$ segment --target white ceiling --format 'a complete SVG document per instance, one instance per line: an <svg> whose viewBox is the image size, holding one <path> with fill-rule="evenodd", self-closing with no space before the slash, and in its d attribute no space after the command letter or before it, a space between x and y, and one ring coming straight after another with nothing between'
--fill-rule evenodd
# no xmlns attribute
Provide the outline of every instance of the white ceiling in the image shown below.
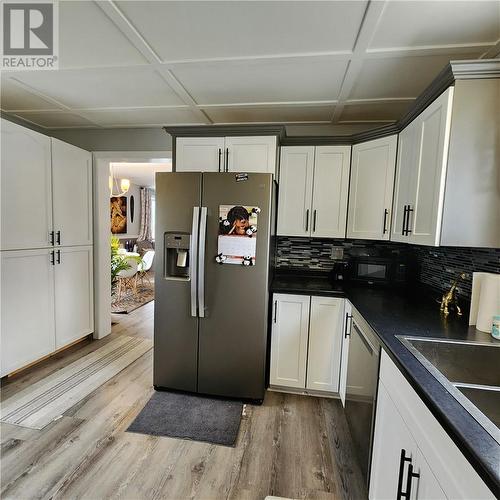
<svg viewBox="0 0 500 500"><path fill-rule="evenodd" d="M172 170L172 166L171 161L166 161L161 163L119 162L114 162L110 164L112 172L114 178L119 179L125 178L130 180L130 182L142 187L154 187L155 183L155 176L156 172L168 172Z"/></svg>
<svg viewBox="0 0 500 500"><path fill-rule="evenodd" d="M58 71L4 71L2 75L1 109L44 128L144 127L181 124L279 123L292 124L384 124L398 119L449 60L497 56L500 51L500 4L499 0L439 1L227 1L60 1L60 66Z"/></svg>

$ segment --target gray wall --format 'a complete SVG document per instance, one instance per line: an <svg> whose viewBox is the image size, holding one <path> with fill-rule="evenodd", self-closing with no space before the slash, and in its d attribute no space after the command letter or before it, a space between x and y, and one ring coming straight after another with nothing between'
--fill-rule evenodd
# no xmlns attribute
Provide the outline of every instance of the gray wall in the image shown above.
<svg viewBox="0 0 500 500"><path fill-rule="evenodd" d="M104 129L55 129L45 132L50 135L89 151L169 151L172 147L172 143L171 136L166 133L161 127L156 128L126 128Z"/></svg>

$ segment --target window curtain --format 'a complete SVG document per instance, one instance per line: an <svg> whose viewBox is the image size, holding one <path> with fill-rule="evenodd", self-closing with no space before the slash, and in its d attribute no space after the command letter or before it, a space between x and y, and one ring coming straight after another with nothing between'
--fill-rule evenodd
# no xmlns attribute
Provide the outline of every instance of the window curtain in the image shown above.
<svg viewBox="0 0 500 500"><path fill-rule="evenodd" d="M152 189L148 188L141 188L140 193L141 209L141 213L140 228L139 235L137 241L152 241L151 216L151 210Z"/></svg>

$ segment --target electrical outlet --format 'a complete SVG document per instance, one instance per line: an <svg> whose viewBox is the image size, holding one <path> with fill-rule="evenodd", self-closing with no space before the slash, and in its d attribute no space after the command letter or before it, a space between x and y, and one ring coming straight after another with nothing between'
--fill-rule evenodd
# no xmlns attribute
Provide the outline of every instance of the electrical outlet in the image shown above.
<svg viewBox="0 0 500 500"><path fill-rule="evenodd" d="M330 258L333 260L343 260L344 255L344 251L343 247L335 247L335 246L331 248L331 253Z"/></svg>

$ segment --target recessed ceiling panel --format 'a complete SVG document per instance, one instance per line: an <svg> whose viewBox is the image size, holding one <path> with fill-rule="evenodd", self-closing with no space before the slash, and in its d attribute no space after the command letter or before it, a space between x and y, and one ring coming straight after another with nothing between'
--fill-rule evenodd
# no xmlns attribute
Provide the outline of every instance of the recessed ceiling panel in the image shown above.
<svg viewBox="0 0 500 500"><path fill-rule="evenodd" d="M217 62L198 64L185 64L175 65L173 73L199 104L257 103L262 102L306 101L336 100L346 68L347 62L325 57L298 58L245 61Z"/></svg>
<svg viewBox="0 0 500 500"><path fill-rule="evenodd" d="M1 80L1 107L3 111L22 110L47 110L60 109L57 105L34 94L27 91L22 87L5 77Z"/></svg>
<svg viewBox="0 0 500 500"><path fill-rule="evenodd" d="M399 1L387 2L383 15L371 44L371 48L406 47L494 42L500 38L500 9L498 1L445 1L434 0L430 1Z"/></svg>
<svg viewBox="0 0 500 500"><path fill-rule="evenodd" d="M95 127L96 125L89 121L75 114L63 112L49 112L32 113L24 112L15 113L15 115L42 127L52 128L81 127Z"/></svg>
<svg viewBox="0 0 500 500"><path fill-rule="evenodd" d="M474 58L474 54L455 54L451 56L444 55L426 56L421 56L377 58L365 60L361 71L351 92L350 99L390 98L401 97L415 98L426 88L450 60L457 60Z"/></svg>
<svg viewBox="0 0 500 500"><path fill-rule="evenodd" d="M409 108L412 102L413 101L403 101L401 102L390 102L360 103L346 104L342 112L339 122L361 121L359 122L376 120L387 121L394 121L402 117Z"/></svg>
<svg viewBox="0 0 500 500"><path fill-rule="evenodd" d="M184 108L153 109L115 110L91 111L86 111L85 116L100 125L108 127L119 126L169 125L176 124L199 124L204 123L189 107Z"/></svg>
<svg viewBox="0 0 500 500"><path fill-rule="evenodd" d="M303 122L327 122L331 121L333 113L333 105L329 106L289 106L267 107L210 107L204 109L205 113L216 123L280 123Z"/></svg>
<svg viewBox="0 0 500 500"><path fill-rule="evenodd" d="M177 96L157 73L151 68L147 66L125 68L105 68L81 70L44 71L20 72L16 73L16 78L31 86L40 92L55 99L72 108L125 107L157 106L183 104Z"/></svg>
<svg viewBox="0 0 500 500"><path fill-rule="evenodd" d="M59 6L59 35L60 39L59 48L59 67L105 66L109 65L142 64L146 62L144 58L139 52L127 39L116 26L93 1L60 1Z"/></svg>
<svg viewBox="0 0 500 500"><path fill-rule="evenodd" d="M305 2L283 1L248 2L240 1L227 2L221 1L143 1L139 2L121 1L117 5L163 60L175 60L280 54L352 50L366 7L367 1L329 1L325 2L309 1Z"/></svg>

